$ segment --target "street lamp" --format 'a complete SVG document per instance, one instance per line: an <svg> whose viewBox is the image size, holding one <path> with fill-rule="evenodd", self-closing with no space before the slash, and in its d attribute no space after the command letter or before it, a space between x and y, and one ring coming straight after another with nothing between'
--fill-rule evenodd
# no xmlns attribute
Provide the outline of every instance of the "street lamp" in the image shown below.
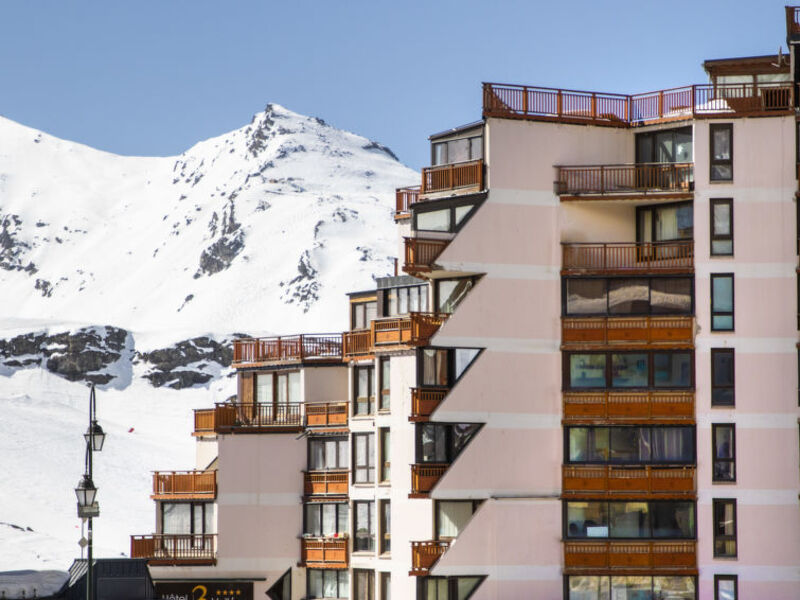
<svg viewBox="0 0 800 600"><path fill-rule="evenodd" d="M86 596L87 600L94 600L92 575L93 567L92 563L93 557L93 530L92 517L99 517L99 506L96 500L97 491L92 478L93 471L92 460L93 452L102 450L106 435L96 419L96 406L95 387L92 383L90 394L89 411L89 427L84 435L85 443L85 473L75 489L77 500L77 509L79 518L88 520L87 547L87 573Z"/></svg>

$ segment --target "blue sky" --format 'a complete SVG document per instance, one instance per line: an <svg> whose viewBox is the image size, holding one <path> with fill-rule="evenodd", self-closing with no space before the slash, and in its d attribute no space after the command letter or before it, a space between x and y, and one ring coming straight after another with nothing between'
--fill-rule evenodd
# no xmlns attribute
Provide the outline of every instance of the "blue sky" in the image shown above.
<svg viewBox="0 0 800 600"><path fill-rule="evenodd" d="M0 115L58 136L124 155L176 155L198 141L240 127L270 101L388 144L407 165L417 168L429 161L428 134L479 119L482 80L608 92L634 93L704 82L703 59L772 53L785 43L784 0L614 0L514 1L429 0L425 2L348 1L166 0L45 2L4 0L0 21Z"/></svg>

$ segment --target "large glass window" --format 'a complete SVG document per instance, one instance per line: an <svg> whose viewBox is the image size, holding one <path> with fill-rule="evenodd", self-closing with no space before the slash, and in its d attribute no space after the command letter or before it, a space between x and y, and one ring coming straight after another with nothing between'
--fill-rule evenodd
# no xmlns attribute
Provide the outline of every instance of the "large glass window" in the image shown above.
<svg viewBox="0 0 800 600"><path fill-rule="evenodd" d="M422 367L421 380L423 386L447 386L449 383L448 362L449 351L445 349L425 348L421 350L422 356Z"/></svg>
<svg viewBox="0 0 800 600"><path fill-rule="evenodd" d="M380 390L379 411L386 411L390 410L391 400L391 379L390 358L384 357L379 359L380 377Z"/></svg>
<svg viewBox="0 0 800 600"><path fill-rule="evenodd" d="M353 569L354 600L374 600L375 576L375 572L371 570L359 569Z"/></svg>
<svg viewBox="0 0 800 600"><path fill-rule="evenodd" d="M389 482L391 478L391 457L390 453L391 449L391 433L390 428L379 428L380 448L380 482Z"/></svg>
<svg viewBox="0 0 800 600"><path fill-rule="evenodd" d="M710 142L710 181L731 181L733 177L733 124L729 123L723 124L709 124Z"/></svg>
<svg viewBox="0 0 800 600"><path fill-rule="evenodd" d="M597 353L595 354L569 354L569 388L602 388L606 387L607 372L606 371L606 354Z"/></svg>
<svg viewBox="0 0 800 600"><path fill-rule="evenodd" d="M417 462L448 463L452 462L463 449L481 425L475 424L454 424L432 423L422 423L417 425Z"/></svg>
<svg viewBox="0 0 800 600"><path fill-rule="evenodd" d="M471 137L432 143L432 162L434 166L474 160L482 158L482 136L473 136Z"/></svg>
<svg viewBox="0 0 800 600"><path fill-rule="evenodd" d="M416 285L396 288L390 288L383 291L383 316L387 317L407 314L411 312L427 312L428 308L428 294L426 285Z"/></svg>
<svg viewBox="0 0 800 600"><path fill-rule="evenodd" d="M211 502L161 502L161 509L162 522L161 527L161 534L191 534L198 535L216 533L214 514L215 505Z"/></svg>
<svg viewBox="0 0 800 600"><path fill-rule="evenodd" d="M691 388L693 384L693 353L684 351L660 351L656 352L604 352L582 353L574 352L564 353L564 389L608 388L613 389L682 389ZM606 367L610 362L610 369Z"/></svg>
<svg viewBox="0 0 800 600"><path fill-rule="evenodd" d="M734 482L736 479L735 460L735 424L712 424L713 468L713 476L711 480L721 482Z"/></svg>
<svg viewBox="0 0 800 600"><path fill-rule="evenodd" d="M417 577L418 587L417 600L467 600L482 581L482 577Z"/></svg>
<svg viewBox="0 0 800 600"><path fill-rule="evenodd" d="M637 242L661 242L683 240L691 240L693 236L693 206L691 202L677 204L637 207Z"/></svg>
<svg viewBox="0 0 800 600"><path fill-rule="evenodd" d="M477 508L478 502L471 500L466 500L462 501L436 501L436 539L453 539L457 537L468 523Z"/></svg>
<svg viewBox="0 0 800 600"><path fill-rule="evenodd" d="M711 256L722 255L733 255L733 200L729 198L727 199L710 199L710 229L711 251Z"/></svg>
<svg viewBox="0 0 800 600"><path fill-rule="evenodd" d="M713 600L738 600L738 575L729 575L715 574L714 579L715 595Z"/></svg>
<svg viewBox="0 0 800 600"><path fill-rule="evenodd" d="M308 452L308 466L309 470L317 470L348 469L348 447L347 438L333 438L313 439L309 439Z"/></svg>
<svg viewBox="0 0 800 600"><path fill-rule="evenodd" d="M736 499L713 499L712 503L713 507L714 529L714 549L713 553L715 557L737 557L737 551Z"/></svg>
<svg viewBox="0 0 800 600"><path fill-rule="evenodd" d="M354 523L354 551L361 551L374 552L376 547L375 542L376 535L375 530L376 526L375 513L375 501L353 501Z"/></svg>
<svg viewBox="0 0 800 600"><path fill-rule="evenodd" d="M611 279L608 283L608 313L612 315L645 314L649 313L650 304L649 291L649 279Z"/></svg>
<svg viewBox="0 0 800 600"><path fill-rule="evenodd" d="M375 437L374 433L353 433L354 457L354 483L373 483L375 480Z"/></svg>
<svg viewBox="0 0 800 600"><path fill-rule="evenodd" d="M684 353L653 353L653 364L654 368L653 381L654 387L676 388L689 387L691 380L691 372L692 366L691 359L691 355Z"/></svg>
<svg viewBox="0 0 800 600"><path fill-rule="evenodd" d="M377 301L369 301L367 302L353 302L351 305L351 329L353 330L369 328L371 321L377 318Z"/></svg>
<svg viewBox="0 0 800 600"><path fill-rule="evenodd" d="M609 502L609 538L646 538L650 537L649 509L647 502Z"/></svg>
<svg viewBox="0 0 800 600"><path fill-rule="evenodd" d="M648 387L648 355L644 353L611 354L611 379L612 387L617 388L643 388Z"/></svg>
<svg viewBox="0 0 800 600"><path fill-rule="evenodd" d="M336 599L349 598L349 572L345 569L307 569L307 594L309 599L335 598Z"/></svg>
<svg viewBox="0 0 800 600"><path fill-rule="evenodd" d="M391 504L390 500L380 500L380 518L381 546L380 551L382 554L391 552Z"/></svg>
<svg viewBox="0 0 800 600"><path fill-rule="evenodd" d="M692 127L687 127L636 134L636 163L666 162L675 163L693 162L692 141Z"/></svg>
<svg viewBox="0 0 800 600"><path fill-rule="evenodd" d="M714 331L734 330L734 275L730 274L711 274L711 330Z"/></svg>
<svg viewBox="0 0 800 600"><path fill-rule="evenodd" d="M693 576L644 576L572 575L566 577L566 600L696 600L696 582Z"/></svg>
<svg viewBox="0 0 800 600"><path fill-rule="evenodd" d="M696 534L695 519L695 508L693 502L669 501L570 501L565 503L565 529L567 537L575 539L597 538L620 539L694 539Z"/></svg>
<svg viewBox="0 0 800 600"><path fill-rule="evenodd" d="M305 505L305 534L318 537L327 536L337 536L347 535L349 531L349 508L347 503L309 503Z"/></svg>
<svg viewBox="0 0 800 600"><path fill-rule="evenodd" d="M652 278L650 282L650 306L652 314L691 314L693 310L693 282L691 278Z"/></svg>
<svg viewBox="0 0 800 600"><path fill-rule="evenodd" d="M436 309L438 312L453 313L455 309L466 296L475 283L475 279L471 278L462 278L458 279L436 280L435 285L436 300L437 304Z"/></svg>
<svg viewBox="0 0 800 600"><path fill-rule="evenodd" d="M564 286L564 315L582 316L649 315L687 315L693 313L693 278L683 277L655 277L648 278L566 278Z"/></svg>
<svg viewBox="0 0 800 600"><path fill-rule="evenodd" d="M375 405L375 392L374 367L370 365L368 366L358 366L353 369L354 377L354 415L370 415L374 413Z"/></svg>
<svg viewBox="0 0 800 600"><path fill-rule="evenodd" d="M711 369L712 389L711 406L733 406L735 403L735 354L734 349L728 348L716 348L711 350Z"/></svg>
<svg viewBox="0 0 800 600"><path fill-rule="evenodd" d="M686 426L581 426L565 428L566 455L568 463L589 464L694 464L695 460L694 428Z"/></svg>

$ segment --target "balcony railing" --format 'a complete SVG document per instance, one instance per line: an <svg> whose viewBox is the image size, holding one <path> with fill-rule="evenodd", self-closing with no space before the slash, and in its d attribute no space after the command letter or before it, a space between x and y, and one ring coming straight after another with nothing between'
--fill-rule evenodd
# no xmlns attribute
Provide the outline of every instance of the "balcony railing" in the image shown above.
<svg viewBox="0 0 800 600"><path fill-rule="evenodd" d="M131 558L146 558L151 565L207 565L216 563L216 534L155 534L153 535L131 536Z"/></svg>
<svg viewBox="0 0 800 600"><path fill-rule="evenodd" d="M342 495L346 496L348 494L349 474L348 470L331 470L327 471L311 471L304 473L304 493L307 495Z"/></svg>
<svg viewBox="0 0 800 600"><path fill-rule="evenodd" d="M214 433L215 429L215 419L216 409L212 408L208 409L194 409L194 435L200 436Z"/></svg>
<svg viewBox="0 0 800 600"><path fill-rule="evenodd" d="M410 217L411 213L410 210L412 206L420 201L420 196L421 186L410 186L396 189L396 202L395 219L397 220Z"/></svg>
<svg viewBox="0 0 800 600"><path fill-rule="evenodd" d="M450 390L446 389L416 388L411 388L411 397L412 403L410 420L415 421L421 421L426 420L438 406Z"/></svg>
<svg viewBox="0 0 800 600"><path fill-rule="evenodd" d="M421 194L451 191L481 191L484 187L483 178L484 164L482 159L470 161L427 167L422 169L422 177Z"/></svg>
<svg viewBox="0 0 800 600"><path fill-rule="evenodd" d="M161 500L166 499L215 499L217 489L216 482L216 471L188 471L154 472L153 477L153 493L152 498Z"/></svg>
<svg viewBox="0 0 800 600"><path fill-rule="evenodd" d="M565 569L602 569L651 570L655 572L685 571L696 568L697 562L695 541L597 542L565 542Z"/></svg>
<svg viewBox="0 0 800 600"><path fill-rule="evenodd" d="M685 347L693 345L694 335L694 318L689 316L665 317L643 316L645 317L594 317L578 318L572 317L562 318L562 347L567 348L586 348L590 347L624 345L650 347Z"/></svg>
<svg viewBox="0 0 800 600"><path fill-rule="evenodd" d="M302 565L311 568L321 568L344 569L348 568L348 542L347 538L308 538L304 537L301 541L301 545Z"/></svg>
<svg viewBox="0 0 800 600"><path fill-rule="evenodd" d="M693 259L694 249L693 240L646 243L631 242L623 243L562 243L562 273L566 274L663 273L689 273L693 271L694 265Z"/></svg>
<svg viewBox="0 0 800 600"><path fill-rule="evenodd" d="M447 313L410 312L407 316L378 319L372 322L373 340L373 345L377 347L389 345L406 344L414 346L425 345L450 315Z"/></svg>
<svg viewBox="0 0 800 600"><path fill-rule="evenodd" d="M647 391L639 392L601 391L599 392L565 392L563 398L563 418L565 423L598 423L624 420L659 423L690 423L694 421L695 411L695 391Z"/></svg>
<svg viewBox="0 0 800 600"><path fill-rule="evenodd" d="M587 166L558 166L555 190L556 194L569 196L586 194L601 195L628 195L632 197L650 194L690 194L693 187L693 163L641 163L635 164L601 165Z"/></svg>
<svg viewBox="0 0 800 600"><path fill-rule="evenodd" d="M431 272L436 260L449 243L449 240L416 238L406 237L404 238L405 250L405 262L403 268L405 272L413 275L424 272Z"/></svg>
<svg viewBox="0 0 800 600"><path fill-rule="evenodd" d="M295 431L300 429L304 426L303 411L303 405L299 403L276 404L274 403L216 403L215 426L216 433L229 433L235 431L248 431L257 432L273 430L288 431Z"/></svg>
<svg viewBox="0 0 800 600"><path fill-rule="evenodd" d="M427 575L433 566L446 551L450 545L450 541L440 540L432 541L411 541L412 565L412 569L409 574L413 576L423 576Z"/></svg>
<svg viewBox="0 0 800 600"><path fill-rule="evenodd" d="M412 477L411 488L412 495L424 495L430 492L449 467L449 464L437 463L418 463L411 465L411 473Z"/></svg>
<svg viewBox="0 0 800 600"><path fill-rule="evenodd" d="M241 339L234 341L234 349L233 366L240 366L247 364L315 361L324 362L336 362L342 360L342 341L341 334L304 334L295 336Z"/></svg>
<svg viewBox="0 0 800 600"><path fill-rule="evenodd" d="M794 105L794 85L790 81L753 84L702 84L632 95L489 83L483 83L483 115L489 117L516 118L573 123L589 123L599 125L625 127L703 117L733 117L791 112Z"/></svg>
<svg viewBox="0 0 800 600"><path fill-rule="evenodd" d="M343 354L345 358L370 355L373 351L372 333L371 329L362 329L343 333Z"/></svg>
<svg viewBox="0 0 800 600"><path fill-rule="evenodd" d="M635 467L603 465L563 465L562 470L562 489L564 495L576 495L582 497L606 496L632 494L656 494L662 496L689 496L695 493L696 488L695 477L695 467L691 466L672 467L650 466L639 466Z"/></svg>
<svg viewBox="0 0 800 600"><path fill-rule="evenodd" d="M327 403L305 403L305 418L306 426L311 427L347 426L348 422L348 402L329 402Z"/></svg>

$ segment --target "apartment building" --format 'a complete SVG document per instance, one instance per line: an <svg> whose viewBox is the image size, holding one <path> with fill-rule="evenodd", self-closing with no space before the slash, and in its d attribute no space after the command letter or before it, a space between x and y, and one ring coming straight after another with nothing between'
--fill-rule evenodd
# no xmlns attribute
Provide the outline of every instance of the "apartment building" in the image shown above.
<svg viewBox="0 0 800 600"><path fill-rule="evenodd" d="M789 54L705 61L708 83L634 96L485 83L481 121L431 135L431 161L418 188L398 188L396 217L404 275L377 279L376 289L352 293L347 301L351 329L341 334L238 340L234 351L240 389L235 400L195 414L199 472L154 474L158 535L134 536L131 555L148 558L161 593L189 593L199 584L211 598L493 600L523 598L584 600L798 598L800 591L800 478L798 313L798 96L800 9L786 10Z"/></svg>

